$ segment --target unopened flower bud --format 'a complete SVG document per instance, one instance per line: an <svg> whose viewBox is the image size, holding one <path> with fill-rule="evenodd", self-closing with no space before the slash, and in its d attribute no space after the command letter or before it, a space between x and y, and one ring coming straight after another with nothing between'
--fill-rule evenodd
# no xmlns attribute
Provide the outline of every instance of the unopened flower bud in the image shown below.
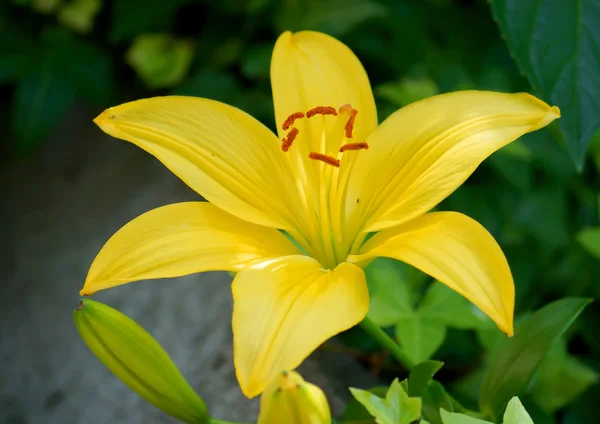
<svg viewBox="0 0 600 424"><path fill-rule="evenodd" d="M296 372L283 371L271 384L261 396L258 424L331 424L332 420L328 402L323 392L319 387L307 382Z"/></svg>

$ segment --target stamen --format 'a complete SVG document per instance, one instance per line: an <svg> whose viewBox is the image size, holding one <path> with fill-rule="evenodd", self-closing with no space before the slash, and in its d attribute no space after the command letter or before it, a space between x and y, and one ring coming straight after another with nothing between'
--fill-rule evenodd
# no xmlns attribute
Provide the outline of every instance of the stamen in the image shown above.
<svg viewBox="0 0 600 424"><path fill-rule="evenodd" d="M345 132L346 138L352 138L353 136L352 132L356 116L358 112L357 110L353 108L348 104L345 105L341 107L340 106L339 112L341 113L346 110L351 110L351 115L348 121L345 126Z"/></svg>
<svg viewBox="0 0 600 424"><path fill-rule="evenodd" d="M287 137L283 138L281 147L283 152L287 152L288 151L299 132L298 128L293 127L290 131L287 136Z"/></svg>
<svg viewBox="0 0 600 424"><path fill-rule="evenodd" d="M367 143L365 142L362 142L358 143L349 143L341 146L339 150L339 152L343 152L347 150L353 150L368 149L369 147Z"/></svg>
<svg viewBox="0 0 600 424"><path fill-rule="evenodd" d="M309 118L318 114L325 115L332 115L337 116L337 112L335 108L334 107L326 106L318 106L312 109L311 109L306 113L306 117Z"/></svg>
<svg viewBox="0 0 600 424"><path fill-rule="evenodd" d="M340 167L340 160L337 159L331 156L315 152L312 152L309 154L309 158L315 160L319 160L325 163L336 167Z"/></svg>
<svg viewBox="0 0 600 424"><path fill-rule="evenodd" d="M294 121L297 119L303 118L305 116L303 112L296 112L292 114L283 122L282 127L282 128L285 132L292 124L293 126Z"/></svg>

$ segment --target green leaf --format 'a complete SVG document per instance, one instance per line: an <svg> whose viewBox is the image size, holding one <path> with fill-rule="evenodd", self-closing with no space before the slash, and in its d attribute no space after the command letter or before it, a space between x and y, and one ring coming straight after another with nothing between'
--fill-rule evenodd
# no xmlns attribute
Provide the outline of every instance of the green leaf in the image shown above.
<svg viewBox="0 0 600 424"><path fill-rule="evenodd" d="M397 322L395 329L397 338L400 342L406 353L414 363L419 363L430 358L440 346L443 342L446 334L446 325L435 318L430 318L416 314L411 317L403 319Z"/></svg>
<svg viewBox="0 0 600 424"><path fill-rule="evenodd" d="M411 369L408 379L408 395L412 397L416 397L420 396L432 380L432 378L443 365L443 362L438 361L428 360L417 365Z"/></svg>
<svg viewBox="0 0 600 424"><path fill-rule="evenodd" d="M465 298L442 283L434 282L428 290L423 300L419 306L418 313L420 317L438 320L446 325L462 329L469 329L486 328L487 324L490 320L477 308Z"/></svg>
<svg viewBox="0 0 600 424"><path fill-rule="evenodd" d="M556 104L562 109L562 117L558 123L572 158L578 168L582 169L587 146L592 136L600 126L600 81L597 77L600 73L600 26L596 24L600 19L600 3L596 0L557 1L553 0L491 0L493 14L515 59L538 95L550 103Z"/></svg>
<svg viewBox="0 0 600 424"><path fill-rule="evenodd" d="M149 34L137 37L132 45L126 53L126 60L148 87L154 89L171 87L181 82L185 76L191 64L194 53L194 46L190 41L174 37L167 34Z"/></svg>
<svg viewBox="0 0 600 424"><path fill-rule="evenodd" d="M400 320L408 318L413 315L413 295L407 280L411 278L409 270L397 261L385 258L376 258L365 270L367 280L371 295L370 302L371 302L368 316L377 324L381 326L389 326L394 324Z"/></svg>
<svg viewBox="0 0 600 424"><path fill-rule="evenodd" d="M16 144L15 151L17 155L25 154L38 144L58 122L71 107L75 99L76 91L70 80L53 65L49 58L42 63L41 67L30 73L18 82L13 100L12 115L12 129Z"/></svg>
<svg viewBox="0 0 600 424"><path fill-rule="evenodd" d="M591 300L582 298L566 298L549 304L537 311L518 328L514 337L505 341L503 345L495 352L482 384L480 398L480 409L494 420L498 420L510 399L514 396L524 392L528 384L545 355Z"/></svg>
<svg viewBox="0 0 600 424"><path fill-rule="evenodd" d="M361 23L373 18L385 16L389 13L386 7L373 0L332 0L325 2L318 0L302 0L293 2L285 2L280 16L277 20L279 33L284 31L315 30L325 32L334 36L339 37L349 32Z"/></svg>
<svg viewBox="0 0 600 424"><path fill-rule="evenodd" d="M57 16L59 22L66 27L81 33L88 33L94 28L94 19L100 10L102 4L101 0L72 0L59 9Z"/></svg>
<svg viewBox="0 0 600 424"><path fill-rule="evenodd" d="M166 413L184 422L199 424L207 423L209 419L205 405L189 385L169 356L155 339L134 321L118 311L103 304L85 298L73 313L75 324L82 338L93 353L121 380L142 397Z"/></svg>
<svg viewBox="0 0 600 424"><path fill-rule="evenodd" d="M361 424L368 424L375 423L375 420L367 410L363 404L356 399L352 397L346 405L345 409L341 416L341 420L346 421L361 421ZM371 393L381 398L385 397L389 387L382 386L378 386L367 390Z"/></svg>
<svg viewBox="0 0 600 424"><path fill-rule="evenodd" d="M434 380L427 387L421 396L422 400L422 413L423 417L433 424L441 424L442 422L440 412L441 410L454 411L456 406L460 409L460 405L455 405L452 398L448 394L442 384Z"/></svg>
<svg viewBox="0 0 600 424"><path fill-rule="evenodd" d="M562 338L551 350L546 356L537 371L528 390L536 403L547 412L553 413L567 405L590 386L598 381L598 374L592 369L568 354L565 340Z"/></svg>
<svg viewBox="0 0 600 424"><path fill-rule="evenodd" d="M410 398L402 387L398 379L395 379L390 386L386 395L385 399L381 398L370 392L354 388L349 388L352 394L367 410L375 419L378 424L409 424L420 417L421 413L421 399L417 398Z"/></svg>
<svg viewBox="0 0 600 424"><path fill-rule="evenodd" d="M449 412L443 409L439 412L441 413L442 422L445 424L494 424L487 421L481 420L470 416L458 413Z"/></svg>
<svg viewBox="0 0 600 424"><path fill-rule="evenodd" d="M531 418L523 406L519 399L515 395L509 402L506 409L503 419L503 424L534 424Z"/></svg>
<svg viewBox="0 0 600 424"><path fill-rule="evenodd" d="M578 232L576 237L578 242L586 249L586 251L595 257L600 260L600 227L592 227L583 229Z"/></svg>

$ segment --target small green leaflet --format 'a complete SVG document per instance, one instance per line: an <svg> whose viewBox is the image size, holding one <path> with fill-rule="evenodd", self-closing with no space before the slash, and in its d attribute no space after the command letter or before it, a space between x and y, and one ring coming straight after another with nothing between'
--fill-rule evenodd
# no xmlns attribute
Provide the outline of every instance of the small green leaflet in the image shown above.
<svg viewBox="0 0 600 424"><path fill-rule="evenodd" d="M421 414L421 398L410 398L401 385L397 378L395 379L390 386L384 399L368 391L354 388L349 388L352 394L367 410L375 419L376 423L381 424L409 424L418 419Z"/></svg>

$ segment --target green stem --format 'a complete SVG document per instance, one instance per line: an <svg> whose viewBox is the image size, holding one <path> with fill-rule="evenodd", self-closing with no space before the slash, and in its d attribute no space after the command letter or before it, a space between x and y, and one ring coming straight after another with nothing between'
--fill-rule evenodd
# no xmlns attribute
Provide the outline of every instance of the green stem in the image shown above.
<svg viewBox="0 0 600 424"><path fill-rule="evenodd" d="M373 322L369 317L365 317L359 325L384 347L389 350L392 355L405 367L410 370L416 365L408 356L402 348L378 325Z"/></svg>

